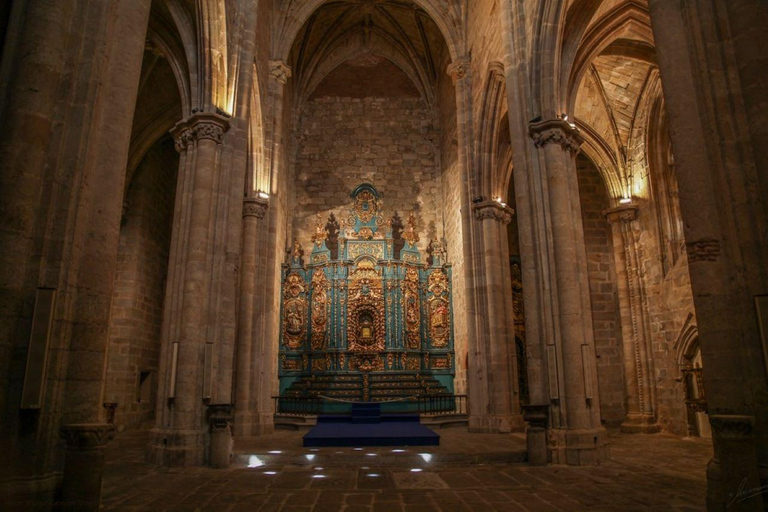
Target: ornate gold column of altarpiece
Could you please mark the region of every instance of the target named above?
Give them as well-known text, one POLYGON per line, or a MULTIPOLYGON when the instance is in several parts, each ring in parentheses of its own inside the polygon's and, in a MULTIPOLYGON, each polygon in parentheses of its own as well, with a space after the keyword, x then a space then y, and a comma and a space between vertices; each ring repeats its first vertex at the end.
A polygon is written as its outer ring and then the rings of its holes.
POLYGON ((451 264, 446 263, 444 245, 435 239, 429 245, 427 262, 415 245, 419 240, 413 212, 403 226, 397 226, 397 218, 383 221, 381 196, 372 185, 362 184, 352 192, 352 208, 337 222, 333 214, 327 220, 319 216, 311 252, 306 260, 301 244, 296 241, 282 272, 279 372, 281 396, 326 396, 350 400, 383 401, 417 395, 453 394, 454 355, 451 264))

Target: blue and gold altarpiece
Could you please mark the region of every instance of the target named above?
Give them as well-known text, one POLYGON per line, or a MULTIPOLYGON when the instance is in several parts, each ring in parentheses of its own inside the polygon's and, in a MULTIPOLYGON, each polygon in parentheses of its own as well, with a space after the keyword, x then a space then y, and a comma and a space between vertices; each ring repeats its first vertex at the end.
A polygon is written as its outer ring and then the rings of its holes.
POLYGON ((397 217, 385 221, 381 214, 381 197, 372 185, 362 184, 352 192, 352 205, 347 214, 337 221, 332 214, 327 220, 319 216, 311 252, 306 260, 301 245, 296 241, 282 272, 280 358, 279 370, 280 394, 284 396, 327 396, 353 400, 382 401, 415 395, 453 394, 454 350, 451 265, 445 262, 445 250, 439 241, 431 241, 426 259, 415 245, 419 241, 414 213, 403 224, 397 217))

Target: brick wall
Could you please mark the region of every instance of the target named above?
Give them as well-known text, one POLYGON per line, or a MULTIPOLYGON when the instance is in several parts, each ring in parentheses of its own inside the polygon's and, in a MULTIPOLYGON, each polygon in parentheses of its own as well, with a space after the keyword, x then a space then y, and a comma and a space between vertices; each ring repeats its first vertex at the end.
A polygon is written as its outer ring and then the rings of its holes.
POLYGON ((602 177, 594 164, 582 155, 577 158, 577 168, 587 257, 596 353, 599 393, 602 419, 605 424, 611 426, 618 426, 626 416, 621 327, 612 243, 611 227, 601 212, 609 207, 607 192, 602 177))
POLYGON ((126 205, 121 232, 110 325, 108 367, 105 401, 119 403, 115 422, 119 429, 140 428, 154 417, 163 305, 169 252, 178 158, 171 137, 166 137, 152 147, 137 169, 126 193, 126 205), (139 372, 150 372, 150 400, 139 401, 139 372))

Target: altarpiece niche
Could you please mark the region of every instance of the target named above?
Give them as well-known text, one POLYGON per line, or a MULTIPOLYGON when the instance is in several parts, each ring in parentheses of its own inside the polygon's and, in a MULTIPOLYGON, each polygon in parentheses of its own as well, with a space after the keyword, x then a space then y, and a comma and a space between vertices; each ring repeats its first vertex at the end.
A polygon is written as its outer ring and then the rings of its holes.
POLYGON ((444 245, 435 239, 430 243, 426 262, 416 245, 419 240, 415 214, 411 213, 404 226, 398 226, 398 218, 383 220, 381 195, 371 184, 361 184, 352 193, 352 206, 338 221, 333 214, 327 219, 318 216, 311 252, 306 259, 301 245, 297 240, 282 271, 279 379, 281 396, 324 396, 346 400, 384 401, 418 395, 446 395, 453 394, 454 354, 451 265, 446 262, 444 245))

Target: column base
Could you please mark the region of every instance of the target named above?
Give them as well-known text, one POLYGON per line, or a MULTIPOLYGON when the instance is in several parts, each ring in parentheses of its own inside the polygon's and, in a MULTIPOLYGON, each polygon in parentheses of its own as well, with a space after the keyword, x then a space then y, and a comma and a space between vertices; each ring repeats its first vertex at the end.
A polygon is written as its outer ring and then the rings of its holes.
POLYGON ((100 508, 100 503, 104 464, 104 450, 108 441, 113 435, 115 425, 95 423, 91 424, 75 424, 62 426, 60 430, 61 435, 66 441, 66 451, 64 465, 64 472, 61 487, 60 499, 54 503, 54 510, 62 512, 97 512, 100 508))
POLYGON ((628 414, 620 427, 621 432, 635 434, 651 434, 661 432, 661 426, 656 421, 654 417, 646 415, 636 415, 628 414))
POLYGON ((62 479, 62 473, 50 473, 50 474, 25 477, 13 477, 7 480, 0 480, 0 502, 9 510, 23 510, 33 512, 49 512, 55 499, 56 489, 60 486, 62 479))
POLYGON ((162 466, 176 467, 201 466, 205 464, 206 431, 200 430, 183 430, 164 428, 155 428, 150 431, 150 441, 147 449, 146 460, 151 463, 162 466))
POLYGON ((548 433, 548 441, 552 464, 583 465, 594 465, 609 459, 609 445, 607 431, 602 427, 586 429, 550 429, 548 433))
POLYGON ((522 414, 515 415, 470 415, 468 423, 470 424, 468 429, 470 433, 501 433, 522 432, 526 429, 522 414))

